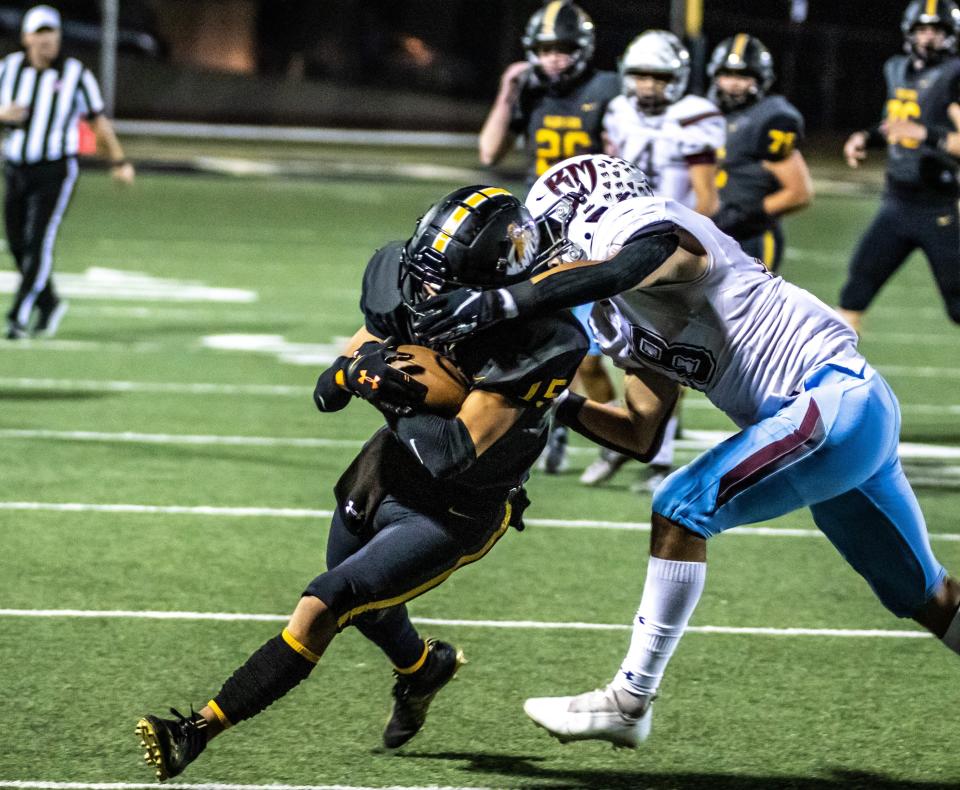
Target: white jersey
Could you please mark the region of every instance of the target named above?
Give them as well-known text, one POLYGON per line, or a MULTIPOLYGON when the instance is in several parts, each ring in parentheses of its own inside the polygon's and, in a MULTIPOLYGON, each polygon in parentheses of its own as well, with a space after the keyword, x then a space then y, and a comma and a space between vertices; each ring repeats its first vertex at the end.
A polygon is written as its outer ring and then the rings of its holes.
POLYGON ((717 151, 725 146, 726 128, 724 119, 718 108, 711 102, 699 96, 689 95, 670 105, 660 115, 647 115, 639 112, 628 97, 621 95, 611 100, 604 118, 604 130, 620 157, 637 165, 646 175, 655 193, 692 208, 696 202, 689 175, 690 164, 715 162, 717 151))
POLYGON ((767 271, 761 262, 749 257, 733 239, 719 231, 711 221, 671 200, 654 197, 638 197, 625 200, 603 213, 592 236, 587 256, 592 260, 604 260, 616 253, 627 239, 645 226, 664 221, 674 222, 695 237, 706 250, 708 262, 705 272, 697 280, 637 288, 596 304, 590 319, 602 350, 620 367, 628 370, 647 367, 702 392, 741 428, 770 416, 802 391, 804 379, 816 368, 830 362, 859 375, 865 363, 856 348, 857 336, 832 309, 811 294, 767 271))

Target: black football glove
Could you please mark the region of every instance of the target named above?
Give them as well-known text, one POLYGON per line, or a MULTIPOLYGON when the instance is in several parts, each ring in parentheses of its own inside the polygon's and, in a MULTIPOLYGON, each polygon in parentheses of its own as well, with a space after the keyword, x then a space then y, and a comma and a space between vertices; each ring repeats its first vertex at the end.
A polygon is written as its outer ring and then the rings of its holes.
POLYGON ((742 239, 759 234, 769 226, 771 217, 761 208, 749 210, 735 204, 724 204, 712 218, 713 222, 721 231, 736 238, 742 239))
POLYGON ((340 356, 334 363, 319 376, 313 394, 313 399, 319 411, 328 413, 339 411, 347 406, 352 397, 352 393, 337 383, 338 378, 345 381, 345 369, 353 359, 345 356, 340 356))
POLYGON ((407 373, 392 367, 391 363, 400 356, 396 349, 376 341, 371 341, 361 345, 343 369, 342 384, 349 392, 367 401, 384 413, 403 416, 413 413, 426 399, 427 387, 407 373))
POLYGON ((422 342, 443 344, 454 341, 503 320, 517 316, 516 307, 508 293, 503 289, 484 291, 462 288, 426 300, 413 308, 414 316, 413 328, 416 335, 422 342))

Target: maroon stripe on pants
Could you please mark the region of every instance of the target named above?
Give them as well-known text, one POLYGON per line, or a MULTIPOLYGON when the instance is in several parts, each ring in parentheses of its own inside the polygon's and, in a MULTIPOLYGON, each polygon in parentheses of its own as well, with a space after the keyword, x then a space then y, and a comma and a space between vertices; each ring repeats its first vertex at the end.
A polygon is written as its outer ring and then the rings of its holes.
POLYGON ((819 409, 815 401, 811 400, 800 426, 796 431, 758 450, 724 475, 720 480, 716 503, 717 510, 738 494, 789 464, 801 455, 819 445, 825 433, 819 409))

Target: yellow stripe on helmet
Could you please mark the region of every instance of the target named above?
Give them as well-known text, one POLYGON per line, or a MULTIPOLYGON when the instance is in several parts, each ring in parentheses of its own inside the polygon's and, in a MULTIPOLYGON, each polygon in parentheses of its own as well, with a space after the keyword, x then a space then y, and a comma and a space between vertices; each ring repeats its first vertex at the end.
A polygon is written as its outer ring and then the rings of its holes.
POLYGON ((450 240, 460 226, 471 213, 467 207, 474 208, 491 198, 500 195, 511 195, 509 191, 502 188, 491 187, 475 192, 461 202, 465 205, 458 206, 454 209, 443 223, 440 230, 431 247, 440 252, 444 251, 450 240))
POLYGON ((740 33, 735 36, 734 42, 731 48, 730 58, 735 61, 742 61, 743 59, 746 47, 749 41, 750 36, 745 33, 740 33))
POLYGON ((557 17, 561 8, 566 4, 563 0, 555 0, 547 5, 544 11, 542 36, 549 38, 555 36, 555 29, 557 17))
POLYGON ((927 0, 926 7, 925 16, 933 16, 937 14, 937 0, 927 0))

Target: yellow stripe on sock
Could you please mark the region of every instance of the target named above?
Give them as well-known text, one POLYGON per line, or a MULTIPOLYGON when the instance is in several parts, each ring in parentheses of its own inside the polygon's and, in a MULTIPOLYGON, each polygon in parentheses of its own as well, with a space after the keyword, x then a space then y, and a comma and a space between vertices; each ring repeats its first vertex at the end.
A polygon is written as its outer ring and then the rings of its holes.
POLYGON ((429 654, 429 646, 425 640, 424 643, 424 647, 422 655, 413 665, 403 668, 394 667, 395 671, 399 674, 407 675, 412 674, 419 670, 424 664, 429 654))
POLYGON ((318 663, 320 659, 320 655, 314 653, 301 643, 285 628, 282 632, 282 637, 289 647, 290 647, 307 660, 314 664, 318 663))
POLYGON ((206 704, 214 713, 222 725, 226 729, 232 727, 232 723, 217 703, 212 699, 206 704))

